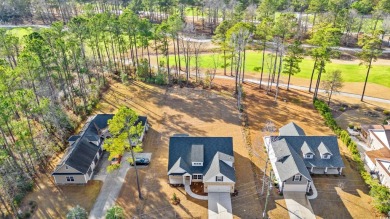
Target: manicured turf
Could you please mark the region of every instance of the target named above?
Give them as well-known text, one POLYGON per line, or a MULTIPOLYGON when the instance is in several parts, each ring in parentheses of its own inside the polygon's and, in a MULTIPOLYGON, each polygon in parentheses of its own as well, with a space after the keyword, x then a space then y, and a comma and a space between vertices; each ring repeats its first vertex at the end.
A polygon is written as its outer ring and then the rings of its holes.
POLYGON ((25 36, 33 32, 34 31, 33 28, 29 27, 23 28, 25 27, 19 27, 21 28, 17 27, 19 28, 13 28, 8 30, 7 32, 11 34, 20 38, 21 39, 25 36))
MULTIPOLYGON (((365 65, 351 64, 346 64, 326 63, 326 70, 327 72, 338 69, 342 71, 342 76, 345 82, 364 82, 367 70, 365 65)), ((376 65, 374 63, 370 73, 368 81, 374 83, 390 87, 390 66, 376 65)), ((260 67, 262 59, 262 54, 258 52, 249 51, 251 52, 247 52, 246 59, 246 67, 245 65, 246 72, 255 73, 260 74, 253 69, 256 67, 260 67)), ((310 79, 314 61, 309 58, 305 58, 300 65, 301 71, 293 77, 305 78, 310 79)), ((213 56, 209 54, 205 54, 200 56, 200 60, 199 60, 201 68, 212 68, 214 62, 213 60, 213 56)), ((221 54, 218 59, 219 63, 219 68, 217 69, 222 69, 223 59, 221 54)), ((268 71, 267 64, 269 62, 269 56, 266 55, 265 73, 268 71)), ((174 58, 172 55, 170 58, 170 65, 174 65, 174 58)), ((191 67, 195 66, 195 60, 193 57, 191 60, 191 67)), ((227 72, 230 73, 230 65, 227 69, 227 72)), ((182 63, 184 63, 184 57, 181 57, 182 63)), ((230 63, 230 59, 226 62, 230 63)))

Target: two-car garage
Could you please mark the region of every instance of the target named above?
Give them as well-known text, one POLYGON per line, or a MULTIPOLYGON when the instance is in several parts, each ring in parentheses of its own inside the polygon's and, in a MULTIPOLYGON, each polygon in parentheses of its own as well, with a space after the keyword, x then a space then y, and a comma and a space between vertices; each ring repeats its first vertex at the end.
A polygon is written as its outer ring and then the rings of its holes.
POLYGON ((231 186, 227 185, 208 185, 207 188, 206 187, 208 193, 213 192, 225 192, 230 193, 231 191, 231 186))

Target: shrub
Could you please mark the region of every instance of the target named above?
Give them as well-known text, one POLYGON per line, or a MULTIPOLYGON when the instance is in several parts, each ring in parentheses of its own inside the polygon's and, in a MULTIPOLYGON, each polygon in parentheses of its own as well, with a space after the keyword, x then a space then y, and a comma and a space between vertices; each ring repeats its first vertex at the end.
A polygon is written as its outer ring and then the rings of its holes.
POLYGON ((354 127, 354 124, 350 123, 349 125, 348 123, 348 127, 351 129, 355 128, 354 127))
POLYGON ((341 107, 340 106, 339 111, 344 112, 346 110, 345 107, 341 107))
POLYGON ((107 168, 107 172, 109 173, 117 169, 119 169, 120 165, 121 164, 111 164, 113 165, 108 165, 107 168))
POLYGON ((384 110, 383 113, 384 115, 389 116, 390 115, 390 111, 388 110, 384 110))
MULTIPOLYGON (((370 174, 365 170, 364 165, 359 152, 357 148, 357 143, 353 142, 351 138, 347 132, 339 127, 334 119, 330 113, 330 108, 323 101, 319 100, 315 100, 314 105, 315 107, 325 119, 325 124, 333 130, 352 153, 352 159, 355 163, 354 167, 358 170, 361 176, 364 181, 370 188, 370 194, 374 200, 374 205, 380 212, 385 213, 390 212, 390 191, 384 186, 379 184, 377 180, 373 180, 370 174)), ((354 126, 350 123, 349 126, 351 128, 354 126)))

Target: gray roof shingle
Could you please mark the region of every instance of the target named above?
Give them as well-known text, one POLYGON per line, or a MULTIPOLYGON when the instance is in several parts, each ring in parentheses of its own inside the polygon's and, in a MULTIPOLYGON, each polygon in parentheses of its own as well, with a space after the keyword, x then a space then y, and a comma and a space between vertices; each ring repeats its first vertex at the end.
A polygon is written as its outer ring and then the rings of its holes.
POLYGON ((192 144, 191 151, 191 162, 204 162, 204 146, 202 145, 198 145, 194 144, 193 146, 192 144))
MULTIPOLYGON (((97 153, 103 142, 100 137, 98 129, 103 129, 107 128, 108 124, 108 120, 112 119, 114 115, 112 114, 99 114, 90 118, 83 128, 81 134, 73 136, 69 138, 69 141, 75 141, 72 145, 68 154, 64 161, 66 165, 70 166, 74 168, 84 174, 86 174, 88 170, 91 165, 94 158, 97 153), (94 144, 100 140, 101 140, 98 144, 94 144)), ((139 116, 138 121, 135 123, 137 124, 141 122, 142 125, 146 125, 147 117, 143 116, 139 116)))
POLYGON ((334 168, 345 167, 340 153, 337 138, 336 136, 306 136, 301 128, 294 123, 290 123, 280 128, 280 136, 271 136, 271 146, 277 159, 275 165, 282 181, 291 178, 294 174, 300 173, 308 179, 311 180, 310 174, 308 168, 314 167, 325 168, 325 167, 334 168), (329 159, 321 159, 321 154, 326 153, 333 154, 329 159), (304 159, 304 154, 309 153, 315 154, 312 159, 304 159))
POLYGON ((235 176, 234 168, 228 168, 220 164, 219 152, 223 153, 230 156, 233 156, 233 142, 231 137, 187 137, 171 136, 169 143, 169 150, 168 171, 172 168, 179 158, 181 158, 180 167, 190 174, 197 173, 201 173, 210 175, 214 173, 220 172, 226 176, 229 178, 235 179, 234 174, 235 176), (192 166, 192 153, 191 153, 193 145, 203 145, 203 166, 192 166))
POLYGON ((308 145, 306 141, 305 141, 302 146, 301 149, 301 150, 303 154, 307 154, 309 153, 314 154, 314 152, 310 146, 308 145))
POLYGON ((74 168, 84 174, 86 174, 93 160, 103 141, 100 141, 99 145, 96 145, 90 142, 92 138, 92 140, 97 140, 100 138, 98 134, 98 130, 96 129, 95 125, 102 129, 107 127, 107 121, 113 117, 113 114, 99 114, 94 117, 85 125, 83 129, 84 131, 73 145, 73 148, 65 162, 68 165, 74 168))
POLYGON ((279 135, 282 136, 304 136, 306 135, 303 129, 293 122, 291 122, 287 124, 279 129, 279 135))

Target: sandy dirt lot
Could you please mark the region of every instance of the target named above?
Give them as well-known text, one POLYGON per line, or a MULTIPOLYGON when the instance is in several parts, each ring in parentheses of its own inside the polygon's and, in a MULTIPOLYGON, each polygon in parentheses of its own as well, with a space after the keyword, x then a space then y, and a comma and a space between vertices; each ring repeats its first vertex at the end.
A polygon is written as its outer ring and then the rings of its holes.
MULTIPOLYGON (((273 121, 277 128, 291 121, 295 122, 303 128, 308 135, 335 135, 329 128, 325 127, 323 120, 319 114, 313 107, 311 103, 311 95, 303 92, 292 91, 288 92, 281 90, 280 97, 280 101, 276 104, 273 97, 265 95, 264 91, 250 85, 243 87, 247 96, 245 103, 248 115, 251 142, 253 150, 257 152, 258 156, 254 156, 258 169, 262 169, 265 165, 266 155, 261 138, 264 134, 262 130, 267 120, 273 121)), ((378 215, 370 204, 372 200, 368 193, 368 189, 358 173, 354 168, 354 164, 350 160, 351 155, 347 148, 339 141, 341 153, 346 167, 342 177, 328 176, 312 177, 318 191, 318 198, 310 201, 317 218, 373 218, 378 215), (328 211, 332 208, 332 214, 328 211), (331 214, 336 216, 330 216, 331 214)), ((283 201, 279 200, 275 200, 272 205, 277 207, 268 214, 276 213, 273 218, 282 218, 278 215, 287 215, 287 210, 280 206, 283 201)))
POLYGON ((235 99, 217 92, 211 92, 197 88, 181 88, 177 87, 167 88, 162 88, 141 83, 134 83, 129 86, 124 86, 120 84, 113 84, 112 88, 104 96, 98 107, 98 112, 114 112, 117 106, 126 105, 135 109, 140 114, 148 116, 151 126, 144 143, 144 152, 152 152, 152 158, 150 166, 146 168, 140 169, 140 181, 144 200, 140 201, 136 189, 135 174, 133 170, 129 171, 117 202, 125 209, 127 218, 136 216, 146 218, 178 217, 187 218, 207 218, 207 201, 201 201, 191 198, 185 194, 184 188, 174 188, 170 187, 167 180, 168 144, 169 137, 176 133, 187 133, 193 136, 232 136, 234 141, 235 163, 237 181, 236 186, 240 194, 232 199, 233 213, 237 218, 253 218, 261 214, 260 202, 257 193, 254 175, 251 170, 251 161, 245 143, 238 113, 235 107, 235 99), (181 200, 181 204, 177 206, 170 205, 170 199, 174 192, 181 200))
MULTIPOLYGON (((102 181, 92 180, 86 185, 56 186, 53 178, 51 175, 53 168, 49 167, 46 173, 42 173, 37 177, 35 182, 34 191, 30 193, 24 198, 24 202, 22 203, 22 207, 27 206, 30 201, 35 201, 37 204, 37 209, 31 217, 35 219, 48 218, 65 218, 68 211, 72 208, 78 205, 84 208, 88 212, 90 211, 100 191, 102 185, 102 181)), ((62 156, 62 153, 54 158, 51 163, 53 165, 57 164, 62 156)))

